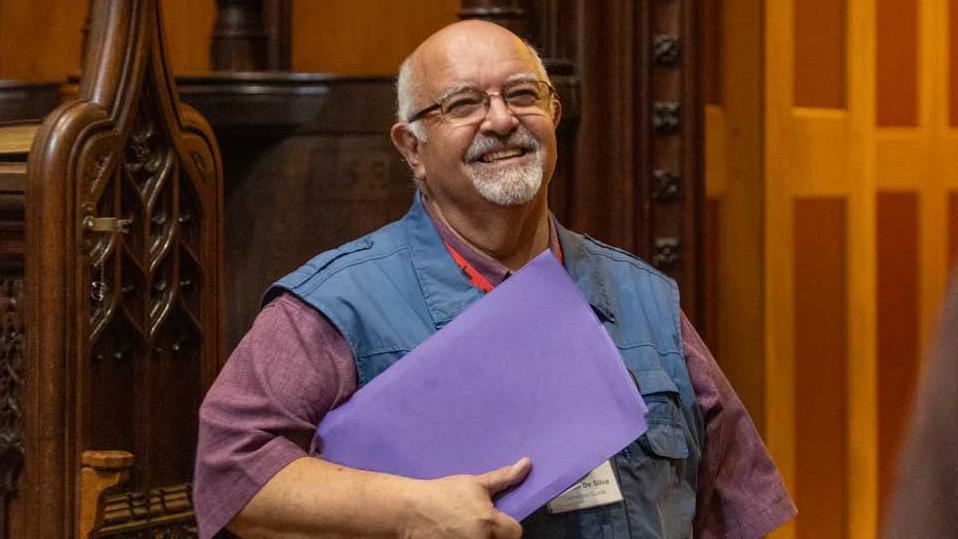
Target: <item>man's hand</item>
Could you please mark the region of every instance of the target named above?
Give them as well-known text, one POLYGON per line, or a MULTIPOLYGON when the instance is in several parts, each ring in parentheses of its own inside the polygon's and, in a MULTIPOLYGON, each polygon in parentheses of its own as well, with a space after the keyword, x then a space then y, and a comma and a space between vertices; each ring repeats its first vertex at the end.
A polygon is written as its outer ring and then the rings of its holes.
POLYGON ((402 536, 410 538, 518 538, 522 536, 522 528, 516 520, 496 510, 491 499, 494 495, 523 481, 532 468, 529 458, 522 458, 514 464, 479 475, 460 475, 419 482, 413 486, 412 501, 402 536))
POLYGON ((292 462, 273 476, 228 525, 230 532, 245 538, 326 538, 385 537, 428 538, 519 538, 523 532, 519 523, 494 508, 492 496, 523 481, 531 469, 531 461, 525 457, 512 465, 479 475, 460 475, 431 480, 418 480, 392 475, 352 469, 312 457, 303 457, 292 462))

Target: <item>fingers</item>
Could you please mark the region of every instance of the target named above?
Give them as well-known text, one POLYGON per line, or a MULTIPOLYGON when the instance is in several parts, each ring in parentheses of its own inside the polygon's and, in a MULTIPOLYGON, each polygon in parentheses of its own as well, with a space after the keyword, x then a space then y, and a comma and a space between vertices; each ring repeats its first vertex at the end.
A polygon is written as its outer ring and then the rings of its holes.
POLYGON ((493 530, 492 537, 499 539, 519 539, 522 535, 522 527, 518 522, 504 513, 496 512, 496 516, 493 525, 493 530))
POLYGON ((522 482, 528 474, 531 468, 531 462, 528 457, 524 457, 512 465, 497 469, 478 476, 476 477, 479 481, 487 490, 490 496, 494 495, 503 490, 522 482))

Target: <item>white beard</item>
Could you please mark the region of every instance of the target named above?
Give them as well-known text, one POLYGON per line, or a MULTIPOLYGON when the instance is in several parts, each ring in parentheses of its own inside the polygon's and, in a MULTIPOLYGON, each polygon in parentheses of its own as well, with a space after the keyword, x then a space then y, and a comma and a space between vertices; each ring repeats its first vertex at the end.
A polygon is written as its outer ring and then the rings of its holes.
POLYGON ((487 201, 501 206, 512 206, 524 204, 534 199, 541 187, 544 170, 542 150, 535 152, 531 163, 510 167, 504 170, 492 171, 477 167, 471 167, 469 171, 469 177, 480 196, 487 201))
POLYGON ((540 143, 524 125, 520 125, 506 139, 478 133, 467 152, 467 161, 475 161, 485 153, 507 146, 523 148, 532 155, 531 161, 503 169, 488 168, 477 162, 469 168, 468 175, 474 187, 483 199, 494 204, 505 206, 521 205, 531 201, 538 193, 543 181, 545 155, 540 143))

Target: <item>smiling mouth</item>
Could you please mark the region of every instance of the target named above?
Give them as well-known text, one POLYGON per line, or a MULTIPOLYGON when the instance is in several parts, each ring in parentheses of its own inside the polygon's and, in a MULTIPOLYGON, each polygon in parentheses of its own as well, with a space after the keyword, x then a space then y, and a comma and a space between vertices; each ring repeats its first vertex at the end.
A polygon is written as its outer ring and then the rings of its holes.
POLYGON ((527 154, 530 150, 518 148, 501 150, 485 153, 475 161, 487 164, 523 156, 527 154))

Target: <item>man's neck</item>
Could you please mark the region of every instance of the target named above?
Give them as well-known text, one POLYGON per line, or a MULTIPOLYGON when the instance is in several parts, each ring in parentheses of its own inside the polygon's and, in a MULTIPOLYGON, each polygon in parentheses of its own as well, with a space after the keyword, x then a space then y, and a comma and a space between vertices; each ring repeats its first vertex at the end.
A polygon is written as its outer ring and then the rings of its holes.
POLYGON ((451 231, 476 250, 495 259, 511 271, 516 271, 537 255, 549 247, 549 228, 547 204, 545 196, 538 197, 527 205, 506 207, 492 206, 481 211, 472 210, 468 212, 459 211, 455 208, 443 208, 431 197, 425 195, 424 199, 431 213, 446 224, 451 231))

